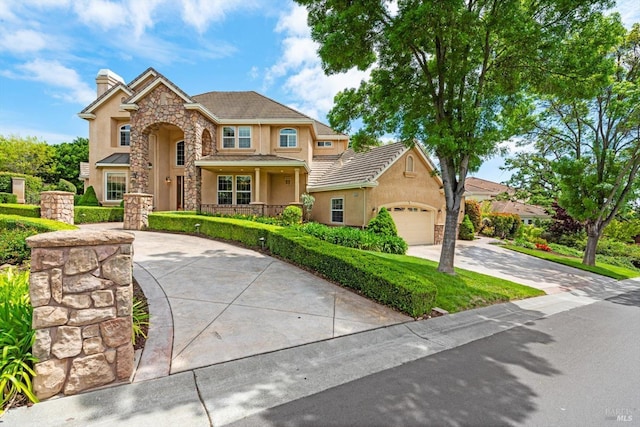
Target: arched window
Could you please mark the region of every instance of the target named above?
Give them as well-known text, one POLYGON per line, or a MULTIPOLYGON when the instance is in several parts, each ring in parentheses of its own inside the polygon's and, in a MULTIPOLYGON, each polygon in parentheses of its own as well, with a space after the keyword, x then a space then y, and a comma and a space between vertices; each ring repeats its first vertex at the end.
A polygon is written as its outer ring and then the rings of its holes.
POLYGON ((130 146, 130 124, 126 124, 119 127, 119 145, 122 146, 130 146))
POLYGON ((406 160, 406 167, 405 171, 408 172, 414 172, 414 160, 413 156, 409 155, 406 160))
POLYGON ((280 138, 279 147, 284 148, 288 148, 297 147, 297 130, 289 128, 285 128, 280 131, 280 138))
POLYGON ((176 165, 179 166, 184 166, 185 164, 185 145, 184 141, 178 141, 176 145, 176 165))

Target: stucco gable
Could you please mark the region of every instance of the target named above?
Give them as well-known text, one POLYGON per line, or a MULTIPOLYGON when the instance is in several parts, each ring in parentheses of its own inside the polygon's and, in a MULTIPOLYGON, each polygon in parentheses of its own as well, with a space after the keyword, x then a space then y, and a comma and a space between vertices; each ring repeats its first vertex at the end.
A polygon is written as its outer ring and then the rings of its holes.
POLYGON ((107 102, 119 93, 126 95, 126 97, 131 97, 133 93, 126 85, 122 84, 117 85, 112 87, 79 113, 79 116, 83 118, 93 118, 89 115, 95 114, 96 110, 102 105, 107 102))

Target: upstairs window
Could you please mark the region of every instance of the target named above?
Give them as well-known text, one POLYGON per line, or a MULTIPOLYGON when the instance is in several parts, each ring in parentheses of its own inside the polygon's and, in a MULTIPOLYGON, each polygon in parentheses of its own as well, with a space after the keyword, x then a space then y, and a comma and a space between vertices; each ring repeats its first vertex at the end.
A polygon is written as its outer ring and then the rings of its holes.
POLYGON ((280 130, 280 134, 279 147, 284 148, 291 148, 297 147, 297 132, 295 129, 288 128, 280 130))
POLYGON ((330 141, 317 141, 316 145, 320 148, 331 148, 332 146, 332 142, 330 141))
POLYGON ((223 148, 235 148, 235 128, 233 127, 223 127, 223 148))
POLYGON ((130 146, 130 124, 126 124, 119 127, 119 145, 122 146, 130 146))
POLYGON ((250 148, 251 146, 251 127, 247 126, 242 126, 238 127, 238 147, 241 148, 250 148))
POLYGON ((176 165, 179 166, 184 166, 185 164, 185 145, 184 141, 179 141, 176 145, 176 165))

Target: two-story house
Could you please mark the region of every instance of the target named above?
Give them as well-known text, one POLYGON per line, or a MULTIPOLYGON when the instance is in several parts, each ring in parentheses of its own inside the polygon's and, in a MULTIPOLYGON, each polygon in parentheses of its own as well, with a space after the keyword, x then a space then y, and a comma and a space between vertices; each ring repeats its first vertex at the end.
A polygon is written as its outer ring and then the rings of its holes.
POLYGON ((401 143, 385 145, 363 153, 355 153, 348 148, 349 138, 314 119, 255 92, 212 92, 190 96, 156 70, 150 68, 128 83, 110 70, 100 70, 97 77, 97 99, 78 114, 89 122, 89 163, 81 169, 87 185, 92 185, 102 205, 118 205, 126 192, 153 194, 154 210, 197 210, 207 212, 277 215, 289 204, 301 205, 301 195, 306 192, 317 198, 311 214, 313 219, 327 224, 364 227, 383 205, 390 210, 403 237, 411 244, 438 242, 443 231, 444 201, 441 182, 431 161, 420 147, 409 148, 401 143))

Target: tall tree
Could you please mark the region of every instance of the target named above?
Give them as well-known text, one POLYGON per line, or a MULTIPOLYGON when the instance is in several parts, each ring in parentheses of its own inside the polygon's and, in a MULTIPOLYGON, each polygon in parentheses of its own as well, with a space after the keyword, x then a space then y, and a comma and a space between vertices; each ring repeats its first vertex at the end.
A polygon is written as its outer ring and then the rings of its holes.
POLYGON ((512 175, 506 183, 509 186, 516 189, 515 198, 519 200, 524 200, 529 203, 546 207, 550 207, 558 197, 559 191, 559 184, 557 175, 551 166, 552 160, 548 157, 548 153, 537 150, 533 152, 523 151, 505 159, 505 165, 500 169, 512 171, 512 175))
POLYGON ((83 183, 79 178, 80 171, 79 166, 80 162, 88 162, 89 151, 88 138, 78 137, 70 143, 65 142, 53 146, 55 150, 54 158, 55 170, 52 182, 56 182, 60 179, 64 179, 73 183, 79 189, 83 189, 83 183))
POLYGON ((620 45, 611 56, 615 59, 615 68, 609 77, 608 84, 598 87, 594 96, 587 99, 572 97, 549 97, 541 104, 544 108, 534 132, 529 135, 539 149, 553 156, 551 167, 558 179, 559 189, 558 203, 574 218, 584 223, 588 238, 583 260, 585 265, 594 265, 597 245, 604 229, 615 217, 638 188, 638 172, 640 168, 640 86, 638 78, 640 71, 640 25, 636 24, 626 37, 621 37, 620 45))
POLYGON ((39 176, 43 176, 50 173, 54 170, 53 159, 54 151, 52 147, 34 137, 29 137, 23 138, 11 135, 7 137, 0 135, 0 171, 2 171, 39 176))
POLYGON ((320 44, 319 52, 325 72, 329 74, 343 72, 355 67, 361 70, 370 69, 370 77, 356 89, 345 90, 336 96, 335 105, 328 117, 333 127, 348 133, 352 122, 361 119, 362 127, 351 138, 355 148, 371 145, 382 135, 392 133, 409 144, 419 139, 438 158, 446 201, 445 233, 438 270, 454 275, 454 256, 457 225, 467 172, 478 169, 483 159, 496 153, 498 143, 521 132, 531 109, 521 91, 526 88, 553 92, 563 90, 569 81, 577 82, 584 73, 602 68, 600 50, 614 42, 603 35, 610 29, 599 25, 601 18, 599 11, 612 3, 606 0, 457 0, 440 1, 406 0, 295 0, 307 9, 313 39, 320 44), (593 38, 588 41, 580 36, 586 31, 593 38))

